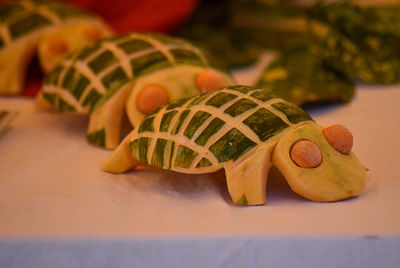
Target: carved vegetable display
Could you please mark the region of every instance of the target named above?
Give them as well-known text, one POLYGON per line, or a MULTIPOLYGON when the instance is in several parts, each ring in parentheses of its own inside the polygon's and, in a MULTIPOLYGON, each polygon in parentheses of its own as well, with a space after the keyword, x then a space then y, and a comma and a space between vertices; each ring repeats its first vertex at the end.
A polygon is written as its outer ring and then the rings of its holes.
POLYGON ((12 95, 19 94, 23 88, 27 66, 37 51, 40 64, 44 72, 48 72, 71 52, 76 49, 85 45, 90 44, 99 39, 111 35, 111 31, 100 18, 91 15, 73 8, 65 4, 56 1, 36 0, 33 1, 25 0, 19 1, 9 1, 0 4, 0 95, 12 95))
POLYGON ((314 122, 307 113, 297 106, 274 96, 268 90, 245 86, 229 86, 224 88, 167 105, 155 112, 146 116, 138 127, 129 134, 115 151, 103 163, 103 170, 115 173, 121 173, 133 168, 143 162, 165 169, 186 173, 208 173, 224 168, 226 175, 227 184, 233 203, 241 205, 252 205, 266 203, 266 186, 268 171, 273 164, 279 169, 293 190, 300 195, 313 201, 334 201, 349 198, 360 194, 364 186, 366 170, 351 151, 353 137, 348 129, 337 124, 325 129, 314 122))
POLYGON ((128 117, 132 125, 136 127, 144 116, 168 102, 217 89, 233 82, 231 77, 226 73, 211 66, 201 51, 184 40, 163 35, 144 33, 134 33, 102 40, 93 45, 73 54, 59 65, 46 77, 43 88, 43 98, 58 110, 85 113, 90 110, 90 119, 88 133, 88 140, 93 144, 108 148, 115 148, 119 142, 121 120, 125 105, 128 117))

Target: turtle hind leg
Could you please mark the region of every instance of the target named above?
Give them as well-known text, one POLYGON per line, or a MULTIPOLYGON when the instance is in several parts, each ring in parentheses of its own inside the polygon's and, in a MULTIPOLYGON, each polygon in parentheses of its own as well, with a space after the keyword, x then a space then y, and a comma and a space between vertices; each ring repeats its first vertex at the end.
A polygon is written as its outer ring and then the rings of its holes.
POLYGON ((90 118, 88 131, 87 138, 90 143, 102 147, 109 149, 113 149, 117 147, 120 141, 120 132, 122 119, 125 107, 125 103, 128 95, 132 88, 132 84, 131 86, 129 83, 120 89, 100 107, 97 108, 91 113, 90 118))
POLYGON ((233 162, 227 163, 224 167, 226 175, 228 190, 234 203, 238 205, 260 205, 266 203, 266 188, 268 173, 272 164, 271 159, 273 146, 269 146, 267 147, 259 148, 249 157, 240 163, 234 164, 233 162))

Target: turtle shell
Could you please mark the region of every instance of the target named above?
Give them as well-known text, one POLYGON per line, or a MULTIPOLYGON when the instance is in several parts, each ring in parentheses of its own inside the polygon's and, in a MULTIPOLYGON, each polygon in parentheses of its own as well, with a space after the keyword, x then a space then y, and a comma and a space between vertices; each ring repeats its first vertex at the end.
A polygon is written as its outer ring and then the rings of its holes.
POLYGON ((300 108, 293 104, 273 96, 269 90, 246 86, 229 86, 224 88, 167 105, 155 113, 148 115, 134 132, 130 146, 132 154, 135 158, 143 162, 166 169, 170 169, 187 173, 201 173, 212 172, 222 168, 223 164, 229 161, 240 161, 241 157, 256 150, 258 145, 271 143, 295 126, 312 120, 310 116, 300 108))
MULTIPOLYGON (((24 79, 24 73, 27 65, 35 53, 43 35, 54 33, 61 29, 65 28, 76 27, 77 25, 94 27, 97 32, 97 35, 110 36, 111 30, 105 25, 101 19, 57 1, 41 0, 27 1, 29 0, 22 0, 20 1, 11 1, 0 4, 0 94, 17 94, 22 90, 24 79)), ((70 40, 63 49, 69 52, 80 45, 90 43, 90 41, 82 37, 80 41, 74 40, 70 40)), ((45 71, 49 71, 50 65, 39 57, 42 66, 49 66, 45 71)), ((68 35, 77 37, 78 33, 69 31, 68 35)))
POLYGON ((53 106, 59 110, 81 113, 91 112, 91 121, 89 125, 88 138, 91 143, 102 146, 114 148, 117 144, 107 145, 107 128, 109 124, 103 115, 118 105, 112 103, 119 98, 118 106, 121 110, 126 103, 128 117, 133 126, 137 126, 145 114, 139 111, 136 105, 136 98, 139 90, 145 86, 151 84, 161 85, 166 88, 171 101, 199 94, 200 90, 195 85, 195 75, 206 70, 215 70, 228 84, 232 81, 229 75, 222 71, 214 68, 199 49, 182 39, 169 37, 165 35, 145 33, 132 33, 99 41, 95 45, 88 47, 73 54, 53 70, 45 79, 43 89, 43 97, 53 106))

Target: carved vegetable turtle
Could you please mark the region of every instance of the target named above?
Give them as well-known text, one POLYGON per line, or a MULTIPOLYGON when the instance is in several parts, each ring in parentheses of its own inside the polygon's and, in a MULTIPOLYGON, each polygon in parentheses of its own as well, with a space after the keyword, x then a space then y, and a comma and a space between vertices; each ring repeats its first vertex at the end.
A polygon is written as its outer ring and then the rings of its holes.
POLYGON ((77 48, 91 43, 103 37, 110 36, 111 31, 100 18, 91 15, 73 8, 60 2, 48 0, 23 0, 19 1, 9 1, 0 4, 0 95, 14 95, 20 93, 23 87, 26 69, 37 50, 38 52, 38 58, 43 70, 48 72, 72 51, 77 48))
POLYGON ((275 97, 268 90, 245 86, 229 86, 224 88, 167 105, 155 112, 146 116, 139 126, 129 134, 119 146, 103 163, 102 168, 107 171, 115 173, 125 172, 143 162, 159 167, 185 173, 208 173, 224 168, 230 194, 235 204, 246 205, 262 204, 266 202, 266 185, 268 172, 272 164, 276 165, 286 179, 293 190, 304 197, 316 201, 335 201, 359 195, 363 189, 366 171, 351 151, 352 143, 352 134, 341 125, 334 125, 325 129, 314 122, 309 115, 296 105, 275 97))
POLYGON ((232 80, 228 74, 212 67, 201 51, 187 42, 181 39, 147 33, 133 33, 99 41, 94 46, 88 47, 73 54, 53 70, 45 79, 43 89, 43 98, 59 110, 86 113, 91 108, 88 135, 88 139, 90 143, 108 148, 114 148, 120 143, 120 126, 125 104, 128 117, 133 127, 137 126, 144 116, 170 101, 188 97, 204 92, 216 89, 231 83, 232 80))

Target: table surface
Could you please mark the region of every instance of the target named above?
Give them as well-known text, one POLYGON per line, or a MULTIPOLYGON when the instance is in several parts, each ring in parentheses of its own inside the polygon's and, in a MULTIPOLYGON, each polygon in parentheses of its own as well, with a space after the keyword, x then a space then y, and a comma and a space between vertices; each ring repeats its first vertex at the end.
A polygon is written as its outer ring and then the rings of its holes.
MULTIPOLYGON (((18 110, 19 114, 10 127, 0 138, 0 235, 3 239, 54 238, 83 237, 163 238, 168 237, 293 237, 383 237, 396 238, 399 251, 400 223, 400 145, 398 139, 400 135, 400 86, 361 85, 357 86, 356 95, 350 104, 308 108, 307 110, 319 124, 326 126, 337 123, 347 126, 354 135, 354 152, 365 166, 369 168, 365 189, 361 196, 340 202, 326 203, 311 202, 293 193, 280 174, 274 168, 270 173, 267 188, 267 204, 262 206, 240 207, 233 205, 227 192, 224 172, 200 175, 188 175, 152 168, 115 175, 102 171, 99 166, 111 152, 89 145, 85 138, 88 120, 86 116, 71 115, 37 110, 32 99, 20 97, 0 97, 0 109, 18 110)), ((236 70, 235 75, 239 83, 251 83, 257 76, 257 69, 236 70)))

